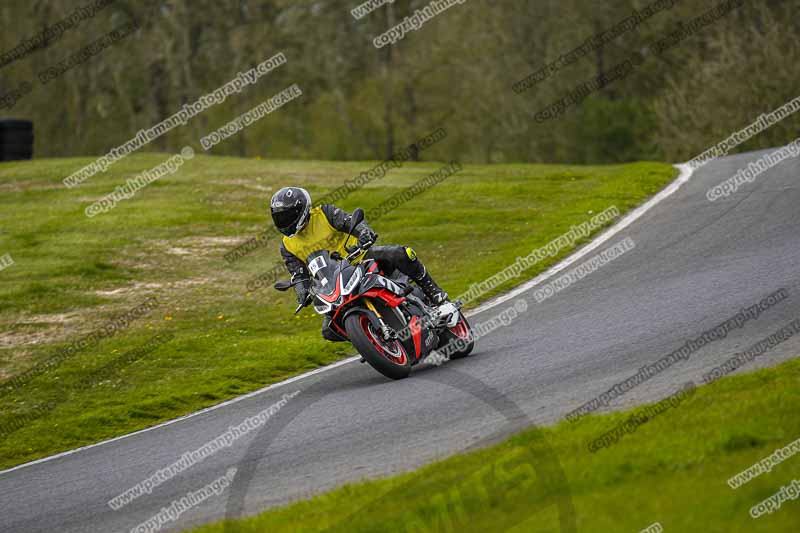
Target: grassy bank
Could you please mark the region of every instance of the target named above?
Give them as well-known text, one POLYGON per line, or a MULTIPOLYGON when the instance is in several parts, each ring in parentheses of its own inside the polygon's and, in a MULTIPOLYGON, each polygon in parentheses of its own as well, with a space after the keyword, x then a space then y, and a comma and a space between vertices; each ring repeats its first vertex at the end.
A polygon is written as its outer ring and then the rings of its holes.
MULTIPOLYGON (((800 455, 792 457, 734 490, 726 480, 800 437, 800 361, 794 360, 776 367, 749 374, 725 378, 711 385, 698 388, 690 398, 665 411, 609 447, 591 454, 587 444, 615 427, 636 411, 588 417, 573 423, 563 422, 556 427, 522 433, 499 445, 439 462, 413 473, 389 479, 346 486, 329 493, 237 522, 237 533, 334 531, 339 532, 507 531, 516 532, 562 532, 558 519, 569 513, 568 501, 572 500, 574 523, 580 533, 619 531, 638 532, 658 521, 666 532, 795 532, 800 521, 800 499, 784 501, 781 508, 753 520, 748 510, 800 476, 800 455), (553 483, 554 462, 548 462, 542 442, 547 441, 566 477, 566 484, 553 483)), ((193 533, 223 533, 223 523, 195 529, 193 533)))
MULTIPOLYGON (((346 163, 251 160, 197 156, 175 174, 156 181, 109 212, 87 219, 83 209, 140 172, 165 162, 167 154, 144 154, 129 157, 74 189, 65 189, 60 180, 92 161, 88 158, 0 164, 0 256, 9 252, 15 263, 0 273, 0 468, 140 429, 340 359, 349 352, 349 345, 325 343, 319 336, 320 319, 309 310, 293 317, 293 297, 267 289, 247 294, 246 281, 271 268, 279 258, 276 244, 262 248, 231 266, 222 255, 266 227, 268 197, 286 183, 302 186, 318 197, 375 165, 369 162, 346 163), (86 343, 55 366, 8 393, 2 384, 49 359, 60 349, 91 334, 152 297, 156 307, 98 341, 86 343)), ((382 217, 374 226, 382 242, 413 245, 446 289, 456 295, 507 266, 518 256, 527 254, 614 204, 625 213, 673 180, 675 169, 662 163, 640 163, 617 166, 589 167, 525 165, 470 166, 382 217)), ((443 166, 439 163, 408 164, 350 194, 339 206, 372 208, 443 166)), ((499 292, 540 272, 571 251, 561 253, 493 291, 499 292)))

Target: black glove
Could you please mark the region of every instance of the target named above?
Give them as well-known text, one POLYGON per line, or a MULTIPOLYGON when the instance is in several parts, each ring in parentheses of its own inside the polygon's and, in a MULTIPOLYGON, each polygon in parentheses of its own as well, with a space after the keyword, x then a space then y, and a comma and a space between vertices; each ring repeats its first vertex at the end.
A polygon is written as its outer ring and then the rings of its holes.
POLYGON ((366 228, 359 235, 358 240, 358 244, 360 248, 365 248, 372 244, 377 240, 378 236, 372 229, 366 228))
POLYGON ((297 304, 301 305, 305 303, 309 294, 310 286, 310 280, 304 280, 294 286, 297 298, 297 304))

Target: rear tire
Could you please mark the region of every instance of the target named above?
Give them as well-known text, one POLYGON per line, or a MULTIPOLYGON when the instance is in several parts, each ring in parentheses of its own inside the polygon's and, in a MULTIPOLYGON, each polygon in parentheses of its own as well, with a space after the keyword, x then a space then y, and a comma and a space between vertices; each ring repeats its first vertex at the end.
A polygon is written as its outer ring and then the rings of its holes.
POLYGON ((396 380, 403 379, 409 376, 411 371, 411 360, 402 344, 399 340, 388 342, 383 339, 380 333, 376 331, 366 312, 362 313, 352 313, 345 321, 345 328, 352 344, 367 362, 376 370, 388 378, 396 380))
POLYGON ((474 348, 475 340, 470 326, 466 318, 459 312, 460 317, 459 321, 455 327, 446 329, 441 335, 441 339, 439 345, 439 349, 453 342, 458 342, 464 347, 450 354, 449 359, 458 359, 466 357, 471 353, 474 348))

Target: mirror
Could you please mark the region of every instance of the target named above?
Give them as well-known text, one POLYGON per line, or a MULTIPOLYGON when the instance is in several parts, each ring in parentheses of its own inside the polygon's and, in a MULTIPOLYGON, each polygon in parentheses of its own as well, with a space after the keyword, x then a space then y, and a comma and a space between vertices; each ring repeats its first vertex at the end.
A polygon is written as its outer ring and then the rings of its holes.
POLYGON ((364 211, 360 208, 356 208, 353 212, 351 216, 350 232, 351 236, 357 225, 361 223, 364 219, 364 211))

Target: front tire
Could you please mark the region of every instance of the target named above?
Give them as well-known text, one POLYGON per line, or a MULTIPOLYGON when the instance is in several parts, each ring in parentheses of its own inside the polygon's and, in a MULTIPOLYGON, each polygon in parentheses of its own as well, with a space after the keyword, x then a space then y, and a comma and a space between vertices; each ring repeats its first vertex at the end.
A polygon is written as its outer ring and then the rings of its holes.
POLYGON ((380 333, 376 331, 369 316, 363 311, 349 315, 345 321, 345 328, 352 344, 367 362, 376 370, 388 378, 396 380, 403 379, 409 376, 411 371, 411 360, 402 344, 399 340, 385 341, 380 333))

